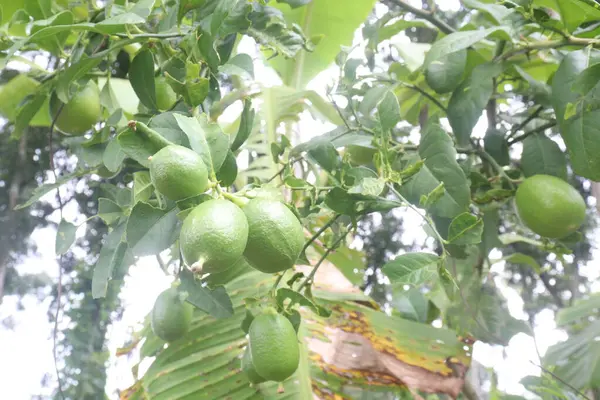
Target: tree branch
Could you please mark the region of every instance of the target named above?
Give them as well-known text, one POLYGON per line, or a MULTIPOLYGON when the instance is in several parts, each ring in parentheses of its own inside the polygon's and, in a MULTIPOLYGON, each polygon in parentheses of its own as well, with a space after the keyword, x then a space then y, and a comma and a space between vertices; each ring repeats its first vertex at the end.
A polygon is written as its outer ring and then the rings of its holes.
POLYGON ((545 131, 547 129, 551 128, 556 125, 557 121, 551 121, 547 123, 531 130, 515 138, 508 142, 509 147, 510 146, 518 142, 522 141, 529 136, 537 133, 545 131))
POLYGON ((449 34, 455 32, 455 29, 431 12, 413 6, 407 3, 403 0, 389 0, 392 4, 396 5, 405 10, 413 14, 430 22, 444 33, 449 34))
POLYGON ((536 110, 529 115, 520 123, 512 128, 510 133, 508 137, 510 139, 520 130, 524 127, 541 113, 544 107, 541 104, 536 110))
POLYGON ((591 46, 596 47, 600 46, 600 39, 582 38, 572 36, 568 36, 563 39, 558 40, 540 41, 525 45, 525 46, 514 48, 514 49, 496 57, 494 61, 503 61, 516 55, 527 53, 531 51, 549 49, 555 49, 567 46, 591 46))

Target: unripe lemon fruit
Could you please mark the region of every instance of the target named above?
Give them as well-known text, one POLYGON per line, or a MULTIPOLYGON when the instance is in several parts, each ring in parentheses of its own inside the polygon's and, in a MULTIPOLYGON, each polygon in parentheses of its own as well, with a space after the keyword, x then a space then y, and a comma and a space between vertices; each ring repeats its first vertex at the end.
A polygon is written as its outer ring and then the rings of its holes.
POLYGON ((257 373, 252 360, 251 351, 250 346, 248 346, 245 351, 241 362, 241 366, 242 370, 246 375, 248 379, 252 384, 256 384, 261 383, 267 381, 257 373))
POLYGON ((248 202, 243 209, 247 219, 249 228, 248 241, 244 254, 250 265, 260 271, 267 273, 275 273, 286 270, 292 267, 297 259, 304 244, 304 237, 302 225, 291 210, 282 202, 268 199, 256 198, 248 202))
POLYGON ((181 300, 180 295, 175 288, 169 288, 161 293, 156 300, 151 315, 151 326, 154 333, 163 340, 170 342, 178 339, 185 335, 189 329, 191 323, 193 312, 193 307, 191 304, 181 300))
POLYGON ((291 376, 297 369, 299 362, 299 348, 297 336, 292 324, 287 318, 277 313, 275 309, 269 308, 255 318, 250 325, 249 334, 249 338, 252 362, 258 375, 268 380, 281 382, 291 376))
POLYGON ((159 192, 168 198, 176 201, 204 193, 207 189, 209 184, 207 168, 202 159, 197 153, 192 150, 182 146, 176 145, 168 145, 152 156, 150 160, 150 173, 153 184, 159 192))
POLYGON ((521 183, 516 193, 515 202, 518 214, 523 223, 530 229, 541 236, 552 238, 562 238, 577 230, 585 220, 586 210, 585 201, 577 190, 561 179, 553 176, 545 175, 534 175, 521 183))
POLYGON ((168 110, 174 105, 177 99, 177 95, 176 94, 170 85, 169 85, 164 77, 156 77, 155 80, 155 86, 156 100, 158 109, 163 111, 168 110))
POLYGON ((248 223, 243 212, 238 206, 227 200, 216 199, 204 202, 194 208, 184 220, 180 234, 180 247, 184 263, 193 268, 199 268, 204 273, 216 273, 224 271, 230 268, 242 257, 248 238, 248 223))
POLYGON ((377 151, 376 149, 368 147, 357 145, 348 145, 345 149, 345 153, 348 154, 350 163, 354 165, 367 165, 373 163, 373 158, 377 151))
POLYGON ((60 113, 56 119, 55 127, 63 133, 73 135, 81 135, 91 129, 96 122, 100 119, 102 112, 98 87, 95 82, 91 80, 63 106, 63 103, 57 98, 50 102, 51 106, 51 117, 54 118, 60 110, 60 113))

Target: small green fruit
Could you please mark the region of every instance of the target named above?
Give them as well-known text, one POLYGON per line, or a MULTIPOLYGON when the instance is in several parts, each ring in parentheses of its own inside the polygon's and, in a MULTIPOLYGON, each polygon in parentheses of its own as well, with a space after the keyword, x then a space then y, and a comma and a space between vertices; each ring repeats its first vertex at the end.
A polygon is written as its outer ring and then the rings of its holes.
POLYGON ((368 165, 372 163, 374 156, 377 152, 377 150, 373 148, 363 146, 355 145, 348 145, 345 149, 345 153, 348 154, 349 160, 352 165, 368 165))
POLYGON ((204 202, 194 208, 185 219, 180 232, 180 247, 184 263, 193 268, 199 268, 204 273, 217 273, 225 271, 235 265, 242 256, 248 239, 248 223, 242 210, 231 201, 216 199, 204 202))
POLYGON ((586 203, 578 191, 562 179, 547 175, 535 175, 526 179, 520 185, 515 196, 516 209, 523 223, 534 232, 542 236, 550 238, 562 238, 576 231, 584 222, 586 215, 586 203))
POLYGON ((267 381, 257 373, 252 360, 251 351, 249 344, 245 351, 241 362, 241 366, 242 370, 247 376, 249 381, 253 384, 257 384, 267 381))
POLYGON ((155 89, 157 105, 158 109, 163 111, 171 109, 175 103, 177 99, 177 95, 173 90, 164 77, 156 77, 155 80, 155 89))
POLYGON ((169 288, 161 293, 156 300, 151 315, 151 326, 154 333, 163 340, 170 342, 178 339, 184 336, 189 329, 193 314, 193 307, 191 304, 181 300, 180 295, 175 288, 169 288))
POLYGON ((247 219, 249 228, 248 241, 244 254, 251 266, 260 271, 267 273, 275 273, 286 270, 292 267, 297 259, 304 244, 303 227, 297 218, 287 206, 276 200, 257 198, 248 202, 243 209, 247 219))
POLYGON ((176 201, 204 193, 209 186, 208 171, 201 157, 194 151, 182 146, 176 145, 168 145, 153 155, 150 161, 150 173, 153 184, 159 192, 168 198, 176 201))
POLYGON ((250 326, 249 335, 249 339, 252 361, 258 375, 264 379, 279 382, 283 381, 292 375, 296 370, 299 364, 299 347, 296 333, 290 321, 285 317, 277 313, 275 309, 269 308, 255 318, 250 326))
POLYGON ((60 113, 56 119, 55 127, 63 133, 73 135, 81 135, 91 129, 96 122, 100 119, 102 112, 98 87, 95 82, 90 80, 83 89, 77 93, 64 105, 58 98, 54 96, 53 101, 50 102, 51 116, 53 119, 60 110, 60 113))

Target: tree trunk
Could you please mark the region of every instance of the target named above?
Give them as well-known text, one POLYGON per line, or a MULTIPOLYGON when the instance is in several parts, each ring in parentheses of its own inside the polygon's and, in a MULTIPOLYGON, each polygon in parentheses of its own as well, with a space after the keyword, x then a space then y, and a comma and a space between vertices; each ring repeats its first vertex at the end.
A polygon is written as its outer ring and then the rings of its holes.
POLYGON ((17 154, 15 174, 10 184, 9 193, 9 198, 6 222, 4 225, 6 238, 0 246, 0 303, 2 303, 8 266, 10 260, 10 256, 12 237, 16 229, 15 222, 15 213, 14 209, 18 202, 20 195, 20 191, 23 178, 23 170, 25 166, 27 151, 27 130, 25 130, 22 135, 19 141, 17 154))

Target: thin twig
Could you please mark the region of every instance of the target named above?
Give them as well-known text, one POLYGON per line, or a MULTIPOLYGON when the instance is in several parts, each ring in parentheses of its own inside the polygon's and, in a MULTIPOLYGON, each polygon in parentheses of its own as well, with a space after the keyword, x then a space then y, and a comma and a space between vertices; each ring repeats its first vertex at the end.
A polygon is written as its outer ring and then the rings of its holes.
POLYGON ((518 142, 522 141, 529 136, 546 130, 555 126, 557 122, 555 121, 551 121, 547 123, 529 131, 509 141, 508 144, 510 146, 518 142))
POLYGON ((583 398, 587 400, 591 400, 590 398, 568 383, 553 373, 542 366, 537 364, 530 360, 531 363, 535 366, 541 369, 543 372, 548 374, 558 381, 570 389, 583 398))
POLYGON ((518 131, 522 129, 524 127, 531 121, 539 115, 543 109, 543 105, 540 105, 539 107, 524 120, 520 123, 511 129, 511 131, 508 137, 510 139, 516 135, 518 131))
POLYGON ((567 36, 566 38, 558 40, 539 41, 531 43, 521 47, 517 47, 495 58, 494 61, 501 61, 506 60, 514 56, 531 52, 536 50, 555 49, 567 46, 591 46, 596 47, 600 45, 600 39, 582 38, 571 36, 567 36))
POLYGON ((435 97, 428 93, 424 90, 416 85, 408 84, 402 82, 398 82, 400 83, 404 86, 408 88, 416 91, 420 93, 431 101, 444 112, 447 113, 447 108, 438 100, 435 97))
MULTIPOLYGON (((57 300, 53 333, 53 357, 59 392, 62 399, 64 400, 65 398, 60 377, 56 352, 58 347, 56 346, 58 331, 58 321, 61 307, 62 285, 62 267, 63 255, 61 254, 58 261, 59 273, 57 285, 57 300)), ((54 177, 55 182, 58 182, 58 176, 55 170, 53 147, 53 133, 56 122, 65 105, 63 102, 55 115, 50 126, 49 137, 49 163, 50 169, 54 177)), ((56 187, 57 199, 59 203, 60 219, 63 220, 63 204, 60 192, 60 187, 56 187)))
POLYGON ((342 214, 337 214, 331 219, 316 232, 304 245, 300 253, 301 255, 323 232, 335 223, 335 222, 341 215, 342 214))
POLYGON ((387 185, 389 189, 398 199, 415 212, 421 216, 423 220, 427 223, 441 247, 443 254, 446 254, 445 241, 437 229, 433 221, 426 215, 421 214, 418 209, 398 192, 390 182, 387 185))
POLYGON ((508 176, 504 170, 489 153, 482 149, 478 149, 477 153, 482 159, 490 163, 500 176, 504 177, 508 182, 511 189, 515 189, 514 182, 513 184, 513 179, 508 176))
POLYGON ((345 239, 349 232, 347 230, 344 234, 340 235, 340 237, 333 243, 331 247, 328 247, 322 257, 318 261, 315 265, 310 273, 298 288, 297 291, 299 292, 310 283, 312 284, 312 282, 317 271, 320 266, 332 251, 345 239))
POLYGON ((415 7, 409 4, 402 0, 390 0, 391 3, 396 5, 411 13, 428 21, 434 25, 444 33, 449 34, 455 32, 455 29, 445 22, 440 19, 433 13, 423 9, 415 7))

